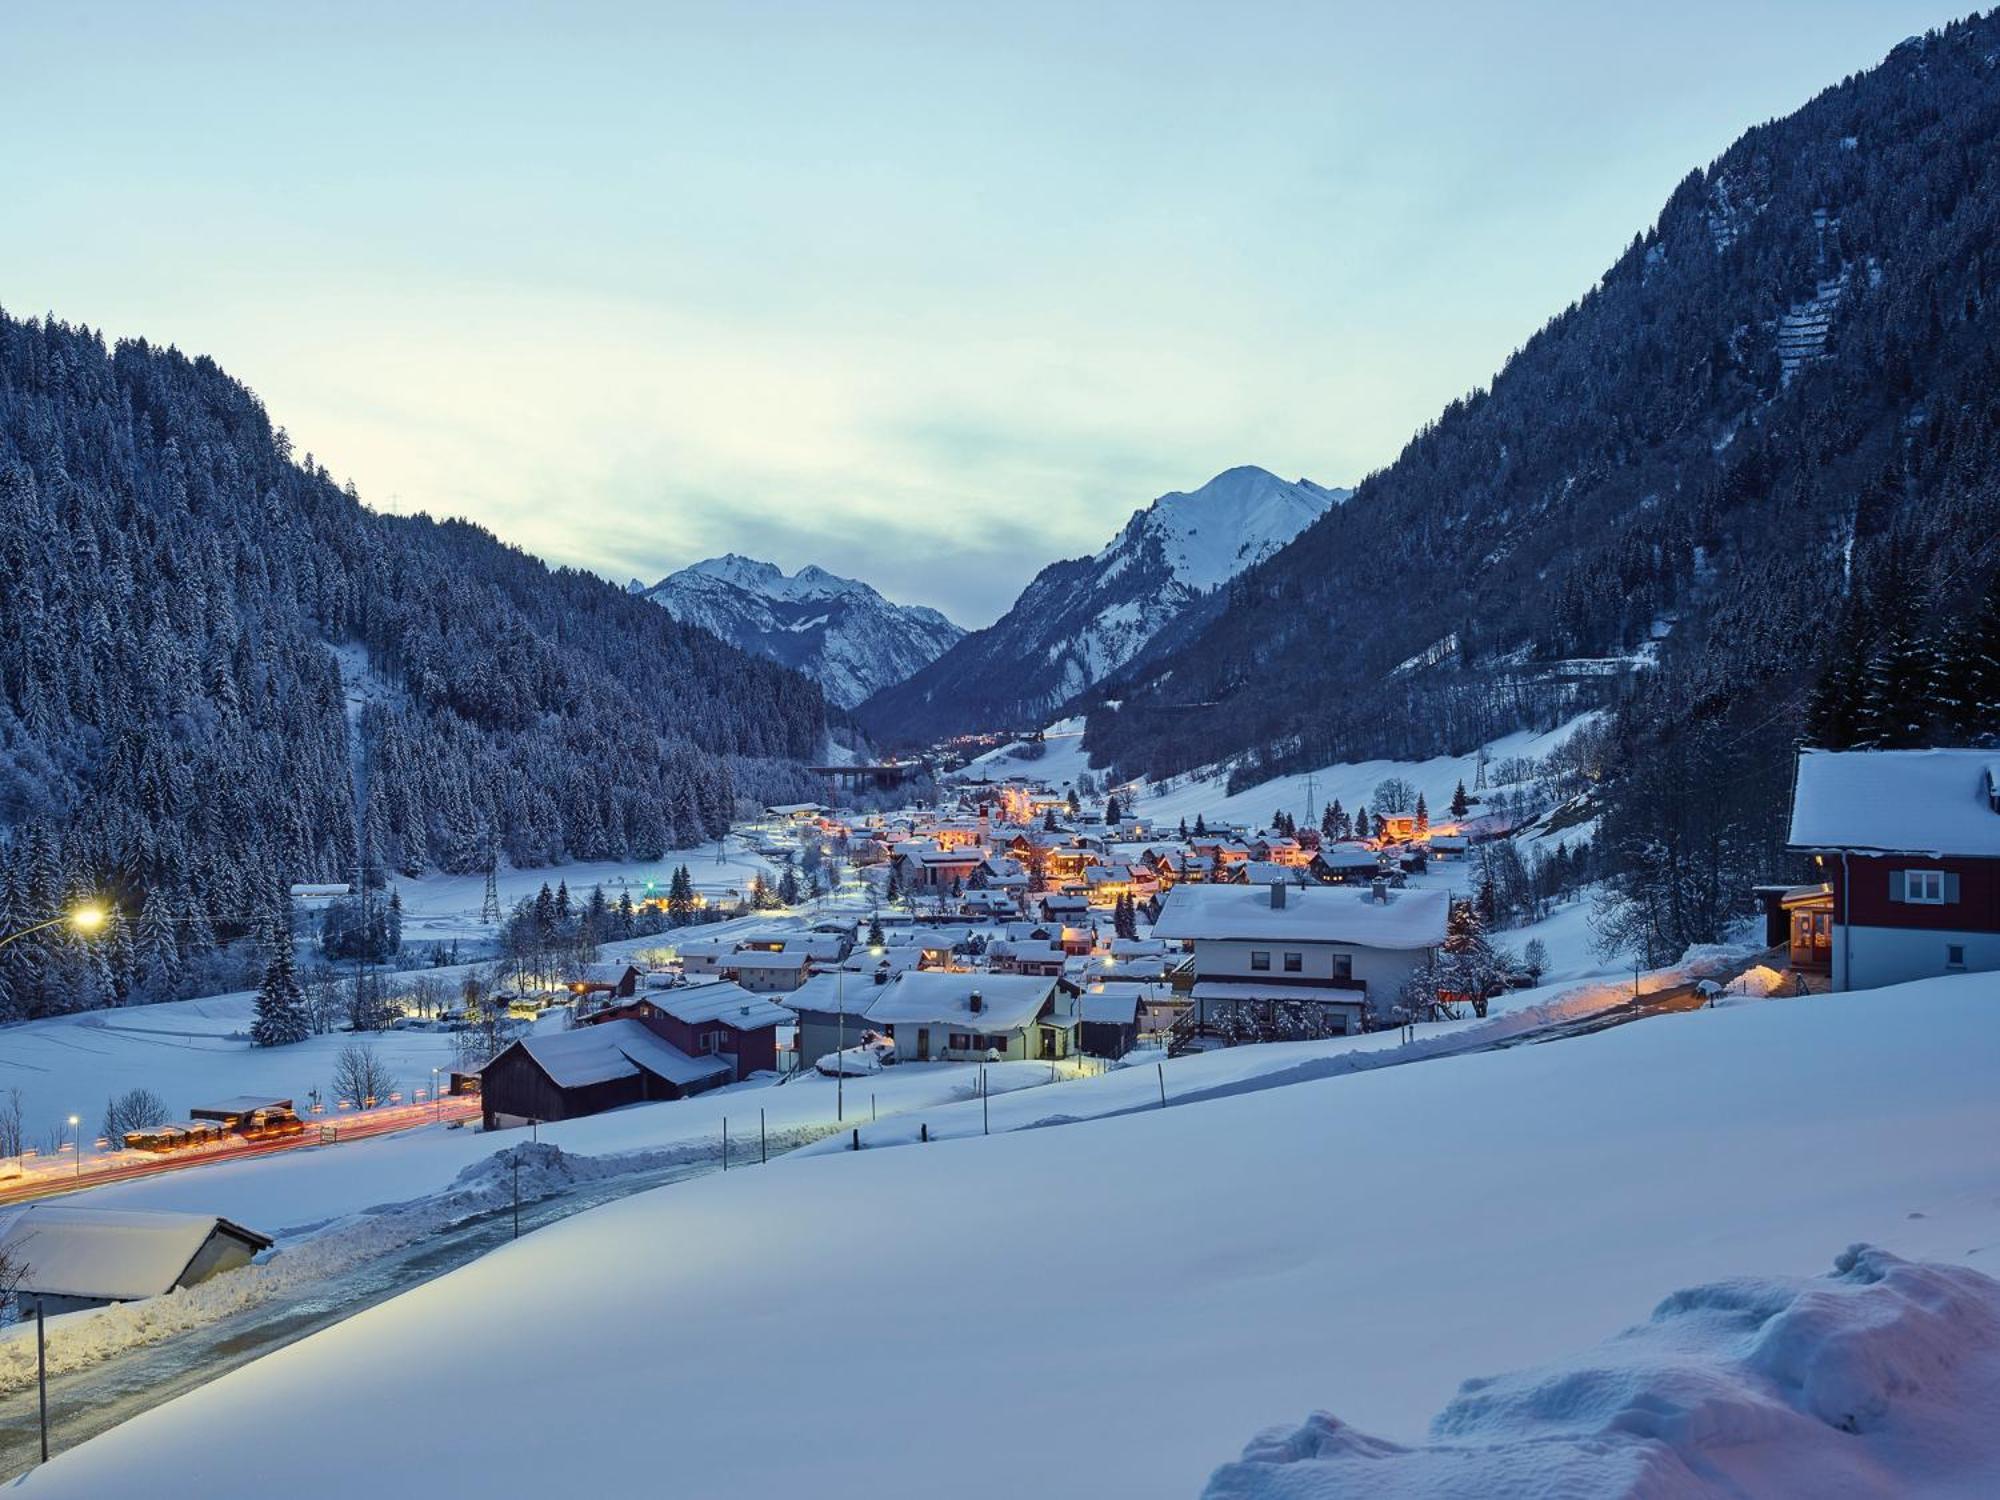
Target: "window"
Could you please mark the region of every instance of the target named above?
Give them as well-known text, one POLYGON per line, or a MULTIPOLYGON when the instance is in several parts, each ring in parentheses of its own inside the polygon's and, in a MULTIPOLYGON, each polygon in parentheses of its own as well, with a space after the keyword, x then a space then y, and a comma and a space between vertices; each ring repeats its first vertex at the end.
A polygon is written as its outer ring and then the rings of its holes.
POLYGON ((1332 957, 1333 977, 1338 980, 1351 980, 1353 971, 1353 955, 1349 953, 1335 953, 1332 957))
POLYGON ((960 1051, 972 1050, 974 1040, 969 1034, 951 1033, 948 1040, 949 1049, 960 1051))
POLYGON ((1943 905, 1946 899, 1944 872, 1939 870, 1909 870, 1903 872, 1904 898, 1909 903, 1943 905))
POLYGON ((705 1055, 714 1054, 719 1050, 720 1034, 714 1031, 705 1031, 700 1034, 698 1040, 699 1051, 705 1055))
POLYGON ((1267 951, 1252 951, 1250 958, 1250 967, 1253 972, 1268 972, 1271 968, 1271 954, 1267 951))
POLYGON ((1947 967, 1958 968, 1963 968, 1966 962, 1964 944, 1947 944, 1947 967))
POLYGON ((1283 956, 1283 969, 1285 973, 1297 974, 1303 972, 1302 954, 1298 952, 1285 952, 1283 956))

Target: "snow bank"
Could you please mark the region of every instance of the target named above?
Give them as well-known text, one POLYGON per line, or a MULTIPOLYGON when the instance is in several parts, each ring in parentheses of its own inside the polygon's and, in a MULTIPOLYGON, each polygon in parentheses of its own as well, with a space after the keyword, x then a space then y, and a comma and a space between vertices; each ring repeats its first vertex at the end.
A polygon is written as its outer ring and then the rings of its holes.
POLYGON ((1409 1447, 1367 1436, 1322 1411, 1298 1427, 1262 1433, 1209 1480, 1205 1500, 1307 1500, 1364 1494, 1383 1500, 1443 1500, 1533 1493, 1639 1497, 1704 1493, 1797 1494, 1870 1500, 1915 1494, 2000 1494, 2000 1444, 1992 1421, 2000 1409, 2000 1283, 1966 1267, 1910 1263, 1879 1249, 1857 1245, 1839 1256, 1827 1277, 1740 1279, 1693 1287, 1664 1299, 1649 1320, 1583 1357, 1497 1378, 1468 1381, 1432 1425, 1431 1443, 1409 1447))

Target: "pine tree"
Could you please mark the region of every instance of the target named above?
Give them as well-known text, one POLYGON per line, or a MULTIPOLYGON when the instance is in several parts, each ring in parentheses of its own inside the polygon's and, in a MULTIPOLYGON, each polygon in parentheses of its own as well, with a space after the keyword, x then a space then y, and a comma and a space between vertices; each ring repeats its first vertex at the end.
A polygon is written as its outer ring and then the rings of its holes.
POLYGON ((777 892, 779 903, 788 907, 797 905, 800 900, 800 888, 797 875, 791 865, 787 864, 781 874, 777 892))
POLYGON ((670 923, 675 926, 686 925, 692 918, 695 910, 694 893, 690 871, 684 863, 676 867, 670 880, 667 901, 667 912, 670 923))
POLYGON ((1461 777, 1457 782, 1449 807, 1450 814, 1454 820, 1462 820, 1468 815, 1470 802, 1463 779, 1461 777))
POLYGON ((285 1045, 304 1040, 310 1033, 303 990, 297 977, 293 936, 293 906, 289 886, 281 884, 268 924, 266 940, 268 958, 261 985, 256 997, 251 1039, 254 1045, 265 1047, 285 1045))
POLYGON ((1112 795, 1107 798, 1105 817, 1106 822, 1114 827, 1122 822, 1122 807, 1119 799, 1116 795, 1112 795))
POLYGON ((1419 792, 1416 799, 1414 817, 1415 833, 1420 837, 1427 835, 1430 827, 1429 813, 1426 800, 1422 792, 1419 792))
POLYGON ((1366 804, 1357 807, 1354 815, 1352 827, 1353 837, 1362 840, 1369 839, 1372 835, 1372 828, 1366 804))

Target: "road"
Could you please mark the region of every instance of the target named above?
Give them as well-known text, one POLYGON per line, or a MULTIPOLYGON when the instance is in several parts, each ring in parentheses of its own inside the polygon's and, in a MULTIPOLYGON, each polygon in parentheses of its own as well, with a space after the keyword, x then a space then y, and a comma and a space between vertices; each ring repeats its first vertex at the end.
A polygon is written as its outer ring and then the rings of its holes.
POLYGON ((158 1154, 122 1150, 85 1163, 82 1171, 53 1162, 28 1169, 23 1175, 0 1181, 0 1206, 74 1192, 107 1184, 227 1162, 372 1138, 451 1120, 465 1121, 479 1117, 480 1104, 477 1096, 464 1096, 427 1104, 392 1106, 372 1111, 309 1120, 303 1134, 258 1140, 239 1139, 208 1146, 158 1154))

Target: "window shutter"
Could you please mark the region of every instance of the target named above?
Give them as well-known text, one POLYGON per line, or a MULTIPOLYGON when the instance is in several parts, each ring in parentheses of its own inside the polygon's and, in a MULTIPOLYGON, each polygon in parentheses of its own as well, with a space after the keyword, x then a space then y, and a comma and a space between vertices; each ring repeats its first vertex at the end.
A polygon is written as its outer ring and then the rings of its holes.
POLYGON ((1904 871, 1892 869, 1889 873, 1889 900, 1893 902, 1901 902, 1905 901, 1904 871))
POLYGON ((1946 871, 1943 878, 1943 899, 1948 904, 1956 904, 1959 899, 1959 877, 1957 873, 1946 871))

